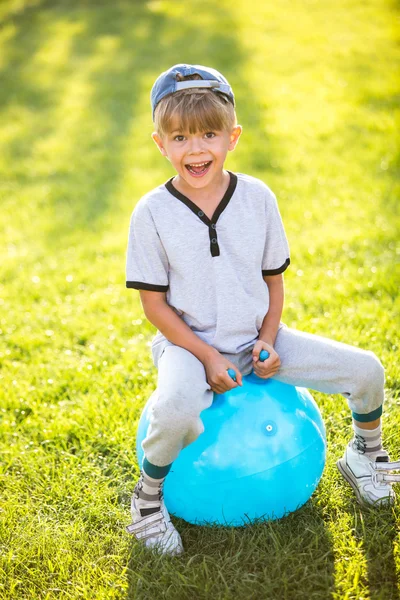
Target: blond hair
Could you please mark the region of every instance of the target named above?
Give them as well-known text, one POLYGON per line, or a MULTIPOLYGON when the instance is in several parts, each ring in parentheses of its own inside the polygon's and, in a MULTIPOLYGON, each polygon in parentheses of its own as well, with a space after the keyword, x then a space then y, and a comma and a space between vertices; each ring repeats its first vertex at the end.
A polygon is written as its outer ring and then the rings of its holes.
MULTIPOLYGON (((172 128, 179 122, 179 130, 192 133, 211 131, 231 131, 237 123, 235 110, 233 104, 223 95, 210 89, 198 88, 189 88, 166 96, 160 101, 155 110, 154 122, 157 133, 162 137, 172 132, 172 128)), ((182 80, 195 79, 202 79, 197 75, 179 78, 182 80)))

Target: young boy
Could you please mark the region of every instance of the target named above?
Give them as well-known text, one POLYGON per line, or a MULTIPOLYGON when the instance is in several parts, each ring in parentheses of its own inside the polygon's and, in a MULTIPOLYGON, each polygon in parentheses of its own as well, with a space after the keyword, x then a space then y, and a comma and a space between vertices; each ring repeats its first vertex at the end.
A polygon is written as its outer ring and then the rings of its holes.
POLYGON ((317 336, 290 329, 280 322, 284 298, 283 273, 290 264, 289 249, 275 196, 265 184, 256 178, 223 170, 227 153, 234 150, 242 131, 236 120, 234 95, 228 82, 220 73, 208 67, 178 64, 160 75, 152 88, 151 97, 155 130, 152 136, 162 155, 170 161, 176 173, 175 177, 150 192, 139 201, 132 214, 127 253, 127 287, 139 290, 145 316, 158 330, 152 345, 153 360, 158 370, 158 387, 152 407, 149 429, 143 444, 145 456, 139 481, 133 494, 131 508, 133 523, 126 529, 146 546, 170 555, 183 552, 181 538, 171 522, 163 501, 162 488, 164 480, 182 448, 194 441, 204 430, 199 414, 212 404, 214 392, 220 394, 242 383, 242 376, 254 371, 261 379, 271 378, 330 394, 339 393, 346 397, 353 416, 354 435, 338 464, 340 472, 353 488, 359 501, 371 504, 392 503, 395 497, 391 483, 377 470, 390 460, 382 446, 380 420, 384 395, 384 369, 373 353, 317 336), (271 354, 264 363, 258 359, 263 348, 271 354), (228 368, 236 371, 236 383, 228 374, 228 368))

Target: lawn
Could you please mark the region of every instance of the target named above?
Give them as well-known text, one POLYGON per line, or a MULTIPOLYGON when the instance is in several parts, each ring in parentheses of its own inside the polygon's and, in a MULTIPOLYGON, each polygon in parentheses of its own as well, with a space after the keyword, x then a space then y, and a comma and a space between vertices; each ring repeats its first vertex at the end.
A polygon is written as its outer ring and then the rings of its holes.
POLYGON ((138 292, 125 288, 125 255, 130 215, 139 197, 171 176, 172 170, 153 145, 149 90, 159 72, 178 62, 201 63, 222 70, 234 88, 243 135, 235 152, 229 156, 228 168, 262 178, 277 195, 291 249, 292 264, 285 274, 286 298, 283 320, 290 326, 375 351, 386 368, 386 397, 383 426, 385 445, 394 460, 400 459, 400 394, 399 331, 400 237, 399 186, 400 12, 395 0, 280 0, 265 2, 126 0, 3 0, 0 4, 0 442, 0 600, 101 599, 170 600, 400 600, 400 500, 391 509, 362 509, 334 465, 351 436, 351 417, 344 397, 313 393, 327 426, 328 461, 320 484, 307 505, 282 520, 240 528, 200 528, 176 519, 187 552, 180 558, 162 558, 145 553, 124 530, 129 521, 129 501, 138 473, 134 437, 142 408, 157 383, 149 349, 155 331, 142 314, 138 292))

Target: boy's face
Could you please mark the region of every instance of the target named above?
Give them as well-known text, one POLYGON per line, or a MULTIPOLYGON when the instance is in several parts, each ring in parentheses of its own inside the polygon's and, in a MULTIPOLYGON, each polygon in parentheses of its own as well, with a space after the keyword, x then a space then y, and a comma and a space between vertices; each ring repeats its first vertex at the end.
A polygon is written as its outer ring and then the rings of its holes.
POLYGON ((191 188, 199 189, 206 188, 211 184, 220 181, 227 153, 235 148, 241 133, 241 126, 236 126, 230 131, 210 131, 191 133, 182 131, 178 123, 173 123, 172 131, 161 138, 156 132, 152 136, 163 156, 167 157, 176 171, 181 182, 186 184, 191 188))

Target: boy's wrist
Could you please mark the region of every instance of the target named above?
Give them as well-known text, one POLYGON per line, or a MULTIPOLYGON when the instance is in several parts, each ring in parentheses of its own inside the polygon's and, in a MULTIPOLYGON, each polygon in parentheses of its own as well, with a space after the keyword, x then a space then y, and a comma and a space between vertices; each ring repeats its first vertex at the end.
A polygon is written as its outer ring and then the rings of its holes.
POLYGON ((200 359, 203 363, 208 360, 214 355, 220 353, 214 347, 209 345, 205 343, 205 346, 202 348, 200 359))
POLYGON ((268 313, 265 319, 263 325, 259 331, 259 335, 258 339, 265 342, 273 347, 275 343, 276 339, 278 333, 280 320, 276 319, 269 318, 269 314, 268 313))
POLYGON ((258 339, 261 341, 262 341, 273 347, 274 346, 275 338, 269 335, 260 335, 258 339))

